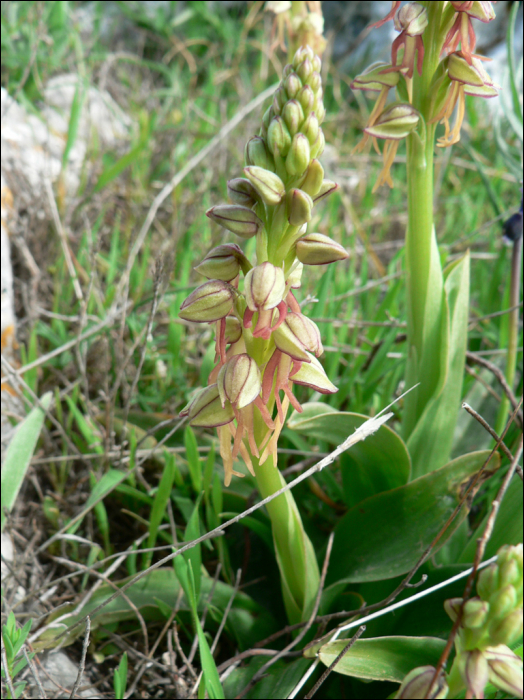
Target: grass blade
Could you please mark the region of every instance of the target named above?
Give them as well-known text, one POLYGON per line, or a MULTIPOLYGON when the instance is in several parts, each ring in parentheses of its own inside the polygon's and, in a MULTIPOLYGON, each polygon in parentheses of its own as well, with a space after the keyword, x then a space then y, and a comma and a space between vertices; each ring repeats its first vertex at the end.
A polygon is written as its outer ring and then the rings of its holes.
POLYGON ((18 427, 7 449, 1 475, 1 530, 3 531, 6 519, 5 509, 10 512, 13 507, 29 465, 44 422, 45 414, 43 409, 47 409, 51 403, 52 393, 48 391, 40 400, 41 406, 35 406, 18 427))

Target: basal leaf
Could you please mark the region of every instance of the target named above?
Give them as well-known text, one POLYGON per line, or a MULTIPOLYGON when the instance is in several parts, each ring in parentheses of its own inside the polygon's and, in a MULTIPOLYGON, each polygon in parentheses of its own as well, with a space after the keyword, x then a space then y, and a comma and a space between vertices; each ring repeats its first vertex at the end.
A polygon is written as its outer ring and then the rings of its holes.
MULTIPOLYGON (((399 576, 410 570, 443 526, 458 504, 472 477, 483 465, 490 452, 482 451, 468 454, 450 462, 440 469, 393 490, 380 493, 359 503, 343 516, 336 528, 334 544, 328 572, 328 583, 375 581, 399 576)), ((438 543, 437 549, 448 539, 467 515, 472 501, 472 493, 445 535, 438 543)), ((481 484, 500 465, 500 459, 497 455, 492 459, 483 479, 479 480, 475 492, 481 484)))
MULTIPOLYGON (((407 637, 400 636, 366 639, 359 639, 355 643, 335 666, 334 671, 346 675, 368 680, 401 682, 409 671, 416 667, 424 665, 436 665, 445 646, 447 640, 430 637, 407 637)), ((330 666, 348 643, 346 639, 329 642, 320 648, 318 655, 320 659, 326 666, 330 666)))
MULTIPOLYGON (((409 454, 403 441, 389 426, 383 425, 373 436, 366 440, 358 443, 341 457, 341 470, 346 503, 351 507, 362 500, 381 492, 390 490, 406 484, 410 476, 411 464, 409 454)), ((335 445, 340 444, 369 418, 360 414, 336 411, 321 403, 310 403, 305 405, 303 414, 293 413, 288 424, 291 429, 314 438, 325 440, 335 445)))

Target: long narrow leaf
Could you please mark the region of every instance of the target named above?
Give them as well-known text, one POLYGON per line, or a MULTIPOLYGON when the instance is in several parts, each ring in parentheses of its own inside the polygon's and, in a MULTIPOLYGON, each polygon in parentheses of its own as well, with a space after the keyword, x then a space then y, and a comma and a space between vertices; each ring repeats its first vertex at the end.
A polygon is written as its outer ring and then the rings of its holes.
POLYGON ((48 391, 40 400, 41 406, 34 407, 18 427, 8 447, 2 468, 1 481, 1 530, 3 531, 6 519, 5 510, 11 512, 28 468, 45 419, 45 411, 51 403, 52 393, 48 391))

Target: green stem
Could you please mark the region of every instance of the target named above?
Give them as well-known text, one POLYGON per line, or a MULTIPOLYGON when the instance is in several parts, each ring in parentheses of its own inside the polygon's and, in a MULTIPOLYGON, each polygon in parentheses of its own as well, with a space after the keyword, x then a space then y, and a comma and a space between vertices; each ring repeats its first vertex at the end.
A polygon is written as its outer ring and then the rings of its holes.
MULTIPOLYGON (((313 547, 306 533, 296 504, 290 490, 286 492, 266 505, 271 522, 278 565, 280 570, 284 601, 289 620, 291 624, 308 619, 319 585, 319 571, 313 547)), ((286 483, 271 456, 261 465, 256 458, 252 458, 258 489, 263 499, 282 488, 286 483)), ((255 437, 259 445, 268 429, 255 413, 255 437)))
MULTIPOLYGON (((520 286, 522 255, 522 236, 513 243, 510 288, 510 299, 509 306, 514 309, 509 314, 508 345, 505 374, 508 385, 512 390, 515 378, 518 352, 519 316, 520 286)), ((499 408, 495 429, 498 434, 502 432, 508 419, 509 402, 508 398, 504 395, 499 408)))
POLYGON ((420 112, 426 127, 421 133, 413 133, 407 139, 408 219, 406 238, 406 254, 408 310, 408 359, 406 373, 406 383, 410 386, 417 382, 421 383, 420 387, 406 397, 403 425, 404 437, 408 438, 437 384, 440 366, 439 357, 439 340, 443 279, 433 222, 433 166, 435 124, 429 124, 432 79, 438 66, 442 43, 441 32, 442 2, 427 2, 428 26, 424 35, 425 52, 422 75, 415 71, 413 79, 413 105, 420 112))

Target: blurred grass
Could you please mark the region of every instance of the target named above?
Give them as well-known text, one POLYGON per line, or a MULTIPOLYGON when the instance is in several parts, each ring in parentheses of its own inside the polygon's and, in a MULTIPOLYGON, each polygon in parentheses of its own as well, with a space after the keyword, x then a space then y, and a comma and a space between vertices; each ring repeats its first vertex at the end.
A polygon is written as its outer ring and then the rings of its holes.
MULTIPOLYGON (((101 321, 108 324, 85 342, 77 342, 23 375, 32 392, 54 391, 56 416, 76 450, 75 454, 57 431, 49 431, 44 450, 34 462, 45 535, 76 532, 92 544, 57 539, 49 546, 52 555, 65 554, 80 569, 110 555, 130 548, 117 574, 134 574, 165 553, 131 554, 133 549, 175 544, 189 538, 186 525, 195 533, 216 527, 224 512, 237 513, 252 501, 254 484, 249 476, 223 491, 221 467, 215 464, 214 431, 176 430, 178 413, 195 389, 205 383, 213 364, 212 327, 181 322, 177 313, 188 292, 202 281, 192 269, 212 246, 235 239, 205 218, 206 208, 225 200, 227 179, 241 175, 244 142, 256 133, 265 105, 250 113, 228 138, 172 192, 160 208, 124 286, 130 306, 113 321, 119 288, 133 242, 158 191, 243 107, 280 77, 281 56, 267 56, 268 20, 257 3, 229 8, 220 2, 162 3, 146 10, 140 3, 12 2, 2 4, 2 85, 26 107, 38 114, 43 87, 50 78, 63 72, 79 73, 87 84, 105 87, 133 120, 132 136, 124 152, 102 152, 96 143, 89 144, 94 176, 83 178, 75 202, 63 203, 60 214, 74 234, 70 242, 86 302, 79 301, 55 233, 50 227, 39 287, 39 304, 45 313, 22 306, 20 333, 22 364, 58 350, 101 321), (86 518, 69 524, 87 505, 86 518), (151 309, 156 295, 159 306, 151 322, 151 309), (164 272, 154 272, 160 259, 164 272)), ((382 163, 375 155, 351 156, 370 105, 356 100, 336 65, 326 66, 326 151, 322 159, 327 176, 341 184, 341 191, 317 209, 309 229, 327 233, 349 249, 350 259, 324 270, 308 268, 298 297, 321 330, 325 347, 324 366, 340 392, 327 398, 297 387, 299 401, 326 400, 337 409, 372 415, 390 402, 403 383, 405 351, 405 291, 402 277, 406 190, 402 145, 393 172, 395 188, 371 192, 382 163)), ((469 248, 472 254, 470 350, 484 352, 501 367, 507 340, 507 315, 487 317, 508 307, 510 251, 501 242, 501 222, 519 206, 519 183, 508 169, 491 126, 493 116, 484 100, 468 101, 467 144, 439 154, 437 161, 436 224, 442 259, 449 262, 469 248)), ((217 572, 230 584, 240 566, 250 594, 280 621, 284 619, 267 518, 260 510, 245 525, 202 547, 202 562, 191 562, 207 577, 217 572)), ((301 484, 293 491, 313 541, 320 551, 344 506, 336 469, 316 475, 316 485, 301 484)), ((465 377, 464 396, 475 395, 475 408, 489 419, 496 415, 500 390, 489 374, 465 377)), ((329 449, 326 444, 283 430, 280 469, 329 449)), ((461 417, 457 432, 457 450, 481 449, 490 439, 461 417)), ((115 655, 115 625, 95 630, 92 640, 100 662, 115 655)), ((235 633, 226 626, 218 658, 234 655, 235 633)), ((183 648, 193 641, 189 616, 180 615, 183 648)), ((480 522, 499 477, 491 481, 477 512, 480 522)), ((141 628, 135 619, 117 630, 133 636, 141 628)), ((510 448, 518 432, 511 427, 507 442, 510 448)), ((246 253, 254 253, 253 241, 246 242, 246 253)), ((515 394, 523 392, 521 374, 515 394)), ((68 146, 75 137, 73 119, 68 146)))

